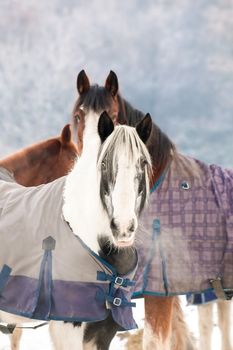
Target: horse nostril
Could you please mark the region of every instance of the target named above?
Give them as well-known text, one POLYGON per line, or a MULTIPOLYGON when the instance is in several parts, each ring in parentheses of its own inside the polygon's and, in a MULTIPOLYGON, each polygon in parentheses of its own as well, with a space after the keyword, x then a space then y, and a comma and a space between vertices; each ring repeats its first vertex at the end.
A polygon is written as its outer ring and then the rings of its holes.
POLYGON ((134 232, 135 230, 135 223, 133 219, 128 228, 129 233, 130 232, 134 232))
POLYGON ((116 223, 114 219, 112 219, 110 223, 110 226, 112 230, 118 230, 117 224, 116 223))

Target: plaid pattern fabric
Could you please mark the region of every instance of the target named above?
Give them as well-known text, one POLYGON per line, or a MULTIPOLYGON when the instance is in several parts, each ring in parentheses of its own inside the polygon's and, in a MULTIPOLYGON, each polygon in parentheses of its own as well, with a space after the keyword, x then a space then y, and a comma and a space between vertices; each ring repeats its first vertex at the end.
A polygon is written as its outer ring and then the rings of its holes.
POLYGON ((174 159, 162 183, 151 195, 148 208, 144 211, 141 222, 144 232, 139 230, 137 241, 141 266, 137 275, 137 282, 135 290, 135 296, 146 292, 160 295, 185 294, 189 292, 202 292, 211 289, 210 280, 221 276, 224 288, 233 288, 233 171, 223 169, 215 165, 208 166, 200 161, 177 154, 174 159))

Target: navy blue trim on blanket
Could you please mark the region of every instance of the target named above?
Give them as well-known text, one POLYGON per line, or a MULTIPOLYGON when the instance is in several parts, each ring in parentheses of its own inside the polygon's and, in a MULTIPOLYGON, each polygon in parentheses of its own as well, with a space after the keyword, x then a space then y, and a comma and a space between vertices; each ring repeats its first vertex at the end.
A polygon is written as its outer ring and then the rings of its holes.
MULTIPOLYGON (((143 295, 156 296, 174 296, 185 295, 186 297, 187 293, 185 292, 178 292, 174 293, 172 292, 168 292, 168 294, 163 293, 159 292, 155 292, 149 291, 145 289, 146 290, 137 291, 139 292, 134 292, 132 296, 131 295, 131 299, 135 299, 142 298, 145 296, 143 295)), ((191 294, 200 293, 204 293, 213 291, 212 287, 203 291, 190 291, 191 294)))
POLYGON ((39 293, 37 301, 37 306, 34 311, 33 316, 34 318, 49 320, 49 317, 51 309, 51 303, 52 281, 52 252, 50 251, 45 251, 41 267, 41 271, 39 281, 39 293))
POLYGON ((0 273, 0 294, 1 294, 9 278, 10 274, 12 270, 9 266, 5 264, 5 266, 4 264, 0 273))
MULTIPOLYGON (((163 282, 164 286, 165 294, 168 295, 168 282, 167 271, 165 255, 164 256, 163 248, 160 241, 158 241, 159 251, 161 259, 162 266, 162 270, 163 282)), ((153 221, 153 231, 155 231, 155 236, 157 240, 161 233, 161 230, 160 221, 157 219, 153 221)))
MULTIPOLYGON (((157 238, 158 234, 158 229, 160 232, 160 221, 158 220, 154 220, 153 223, 152 237, 152 241, 151 248, 152 246, 150 253, 150 257, 144 271, 143 278, 143 290, 145 290, 147 286, 148 282, 148 274, 151 266, 151 262, 155 254, 155 246, 154 242, 157 238)), ((133 296, 136 297, 136 294, 138 293, 134 293, 133 296)))
POLYGON ((214 292, 215 291, 209 291, 207 292, 198 294, 194 294, 188 293, 186 297, 186 298, 188 305, 200 305, 215 301, 217 298, 214 292))
MULTIPOLYGON (((45 272, 48 256, 48 251, 45 251, 44 254, 43 259, 41 265, 39 277, 39 281, 38 285, 37 294, 35 302, 35 306, 33 311, 33 315, 37 314, 36 309, 38 305, 41 298, 41 294, 43 293, 44 285, 44 278, 45 272)), ((40 319, 39 315, 38 314, 38 319, 40 319)))
POLYGON ((41 265, 39 280, 38 292, 36 300, 36 306, 33 313, 33 317, 40 319, 48 320, 50 315, 51 307, 52 283, 52 252, 55 248, 56 240, 50 236, 43 240, 42 247, 44 251, 43 259, 41 265))
POLYGON ((155 183, 150 190, 150 193, 152 193, 158 188, 165 178, 171 163, 171 161, 170 161, 164 171, 160 177, 155 183))
POLYGON ((163 181, 166 175, 166 173, 163 173, 161 176, 152 187, 150 190, 150 193, 154 192, 159 186, 163 181))

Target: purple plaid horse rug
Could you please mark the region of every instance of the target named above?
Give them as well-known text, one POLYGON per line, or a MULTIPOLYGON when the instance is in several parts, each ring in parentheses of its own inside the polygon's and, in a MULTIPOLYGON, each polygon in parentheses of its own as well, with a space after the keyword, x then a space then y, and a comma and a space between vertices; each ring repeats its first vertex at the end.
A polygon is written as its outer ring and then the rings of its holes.
POLYGON ((166 171, 151 192, 149 205, 144 212, 141 223, 142 230, 138 234, 139 267, 136 278, 137 282, 133 296, 139 296, 143 294, 164 295, 170 295, 205 292, 213 289, 224 296, 233 289, 233 170, 224 170, 220 167, 215 165, 208 166, 201 162, 191 158, 176 154, 166 171))

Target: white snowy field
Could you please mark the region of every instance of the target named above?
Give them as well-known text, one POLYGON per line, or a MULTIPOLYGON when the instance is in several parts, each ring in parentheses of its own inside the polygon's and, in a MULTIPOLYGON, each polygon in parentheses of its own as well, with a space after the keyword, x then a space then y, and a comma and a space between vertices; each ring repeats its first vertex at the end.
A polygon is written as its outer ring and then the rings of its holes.
MULTIPOLYGON (((48 326, 45 326, 36 330, 24 330, 21 343, 20 350, 52 350, 53 348, 49 336, 48 330, 48 326)), ((184 297, 182 297, 183 308, 187 322, 192 332, 196 339, 198 338, 197 316, 197 312, 196 307, 190 306, 187 307, 184 297)), ((217 324, 217 317, 215 309, 214 318, 214 330, 212 338, 212 350, 221 350, 221 343, 219 330, 217 324)), ((143 327, 144 310, 143 305, 143 300, 141 299, 137 301, 137 306, 135 310, 134 315, 139 327, 143 327)), ((110 348, 112 350, 125 350, 125 342, 120 340, 116 336, 110 348)), ((0 334, 0 350, 10 350, 10 346, 8 337, 4 335, 0 334)), ((232 312, 232 319, 231 326, 233 323, 233 309, 232 312)), ((233 337, 233 331, 232 333, 232 339, 233 337)))

